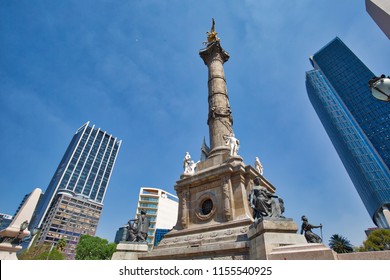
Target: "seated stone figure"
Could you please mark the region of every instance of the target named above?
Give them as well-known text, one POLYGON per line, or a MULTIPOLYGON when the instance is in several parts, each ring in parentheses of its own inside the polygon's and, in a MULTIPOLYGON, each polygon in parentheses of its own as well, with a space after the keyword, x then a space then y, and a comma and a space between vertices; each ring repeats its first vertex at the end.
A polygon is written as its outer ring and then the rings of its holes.
POLYGON ((138 219, 129 220, 126 229, 127 229, 126 240, 126 241, 135 242, 148 242, 146 241, 148 234, 148 230, 150 225, 150 221, 149 220, 146 216, 146 212, 142 210, 141 209, 141 214, 138 218, 138 219))
POLYGON ((138 230, 138 222, 135 218, 135 220, 129 220, 128 223, 127 228, 127 232, 126 241, 130 241, 132 242, 136 241, 137 234, 138 230))
POLYGON ((249 196, 249 200, 250 206, 253 210, 253 217, 255 221, 255 226, 263 220, 263 217, 284 218, 282 215, 284 211, 284 204, 283 200, 274 194, 269 191, 268 189, 261 185, 261 181, 259 177, 257 177, 253 180, 255 185, 252 190, 249 196), (276 202, 275 198, 279 198, 276 202))
POLYGON ((141 209, 141 214, 138 219, 138 227, 137 238, 137 242, 146 242, 147 237, 150 224, 150 222, 148 218, 146 216, 146 212, 142 210, 141 209))

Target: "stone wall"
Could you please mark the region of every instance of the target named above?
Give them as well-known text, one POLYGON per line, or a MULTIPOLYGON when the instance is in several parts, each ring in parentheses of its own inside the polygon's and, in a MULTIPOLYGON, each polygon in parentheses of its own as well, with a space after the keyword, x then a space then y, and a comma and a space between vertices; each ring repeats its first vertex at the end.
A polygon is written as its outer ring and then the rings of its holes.
POLYGON ((342 254, 337 254, 337 259, 340 260, 390 260, 390 250, 386 250, 388 251, 377 251, 365 252, 361 252, 342 254))

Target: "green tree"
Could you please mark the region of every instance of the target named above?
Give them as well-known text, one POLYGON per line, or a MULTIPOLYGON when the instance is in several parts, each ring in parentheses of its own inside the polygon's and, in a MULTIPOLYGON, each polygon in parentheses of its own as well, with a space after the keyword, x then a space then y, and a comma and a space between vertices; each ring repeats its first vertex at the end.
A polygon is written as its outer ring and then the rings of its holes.
POLYGON ((65 238, 64 237, 62 238, 58 241, 56 245, 56 249, 61 252, 65 249, 67 242, 65 238))
POLYGON ((367 238, 363 243, 363 244, 359 249, 359 251, 375 251, 390 250, 390 230, 388 229, 377 229, 372 232, 371 232, 367 238))
POLYGON ((59 251, 55 248, 54 247, 53 249, 51 244, 43 244, 39 245, 33 246, 28 249, 23 251, 18 255, 18 259, 21 260, 64 260, 65 256, 59 251))
POLYGON ((329 247, 333 250, 338 253, 349 253, 353 252, 353 247, 348 239, 342 236, 337 234, 333 234, 330 239, 329 242, 329 247))
POLYGON ((82 235, 79 242, 76 247, 76 253, 75 260, 110 260, 113 254, 116 250, 116 243, 110 243, 105 239, 99 237, 95 237, 88 235, 82 235))

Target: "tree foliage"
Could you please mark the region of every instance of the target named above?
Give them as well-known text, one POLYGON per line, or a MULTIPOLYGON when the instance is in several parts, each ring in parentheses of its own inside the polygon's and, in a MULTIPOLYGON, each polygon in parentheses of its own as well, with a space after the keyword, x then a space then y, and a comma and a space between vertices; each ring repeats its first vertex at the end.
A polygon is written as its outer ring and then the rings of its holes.
POLYGON ((61 252, 65 249, 67 242, 65 238, 64 237, 62 238, 58 241, 56 245, 56 249, 61 252))
POLYGON ((53 249, 51 244, 40 244, 42 245, 37 245, 33 246, 28 249, 23 251, 18 255, 18 259, 21 260, 64 260, 65 256, 59 251, 55 248, 54 247, 53 249))
POLYGON ((329 247, 333 250, 338 253, 350 253, 354 251, 353 248, 353 247, 348 239, 342 236, 337 234, 333 234, 330 239, 329 242, 329 247))
POLYGON ((375 251, 390 250, 390 230, 388 229, 377 229, 372 232, 369 235, 366 240, 363 244, 359 249, 359 251, 375 251))
POLYGON ((116 250, 116 243, 110 243, 105 239, 99 237, 95 237, 88 235, 82 235, 79 242, 76 247, 76 253, 75 260, 110 260, 113 254, 116 250))

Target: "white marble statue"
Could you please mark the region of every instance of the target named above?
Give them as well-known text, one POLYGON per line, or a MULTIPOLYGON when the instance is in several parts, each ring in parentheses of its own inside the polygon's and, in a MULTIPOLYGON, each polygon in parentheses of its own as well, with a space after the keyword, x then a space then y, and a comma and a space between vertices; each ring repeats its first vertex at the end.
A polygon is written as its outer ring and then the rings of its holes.
POLYGON ((236 138, 235 137, 234 133, 230 133, 232 134, 229 136, 225 135, 224 138, 226 142, 227 143, 225 144, 230 146, 230 156, 237 156, 238 154, 239 144, 240 146, 239 140, 236 138))
POLYGON ((199 162, 199 161, 195 163, 191 158, 190 154, 187 151, 184 158, 183 166, 184 170, 184 174, 188 175, 192 175, 195 174, 195 170, 197 165, 199 162))
POLYGON ((189 171, 191 161, 191 157, 189 153, 190 152, 186 152, 183 163, 184 173, 187 173, 188 169, 189 171))
POLYGON ((256 157, 255 164, 255 168, 262 176, 263 174, 263 167, 259 159, 259 157, 256 157))

